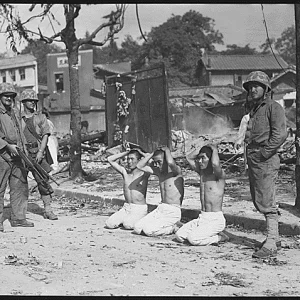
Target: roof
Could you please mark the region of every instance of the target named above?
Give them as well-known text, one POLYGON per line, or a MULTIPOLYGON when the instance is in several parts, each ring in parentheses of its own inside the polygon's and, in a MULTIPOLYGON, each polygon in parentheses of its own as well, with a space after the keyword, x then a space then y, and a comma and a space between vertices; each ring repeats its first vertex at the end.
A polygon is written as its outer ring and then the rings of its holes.
POLYGON ((170 88, 169 91, 169 96, 170 98, 181 97, 197 97, 201 96, 201 97, 205 94, 203 93, 208 93, 221 94, 230 98, 237 95, 243 93, 244 89, 237 86, 231 85, 225 85, 221 86, 204 86, 192 87, 170 88))
POLYGON ((192 106, 194 105, 204 107, 211 107, 217 105, 228 105, 234 102, 232 99, 233 95, 239 94, 244 90, 240 88, 232 85, 226 85, 224 86, 202 86, 185 88, 175 88, 169 89, 169 99, 172 104, 176 107, 182 107, 182 99, 186 100, 185 106, 192 106))
POLYGON ((96 71, 105 71, 116 74, 120 73, 120 74, 124 73, 131 72, 131 63, 130 61, 128 62, 124 62, 108 64, 94 64, 93 66, 96 71))
POLYGON ((205 55, 202 59, 207 69, 212 70, 247 70, 251 71, 256 70, 280 70, 283 68, 287 68, 288 64, 278 55, 276 56, 278 63, 273 55, 265 55, 259 54, 261 55, 205 55), (279 66, 278 61, 280 64, 279 66))
POLYGON ((26 54, 22 55, 17 55, 17 56, 0 59, 0 69, 15 68, 28 65, 32 65, 36 62, 36 58, 33 55, 29 54, 26 54))
POLYGON ((272 78, 271 79, 271 83, 277 80, 281 77, 287 74, 287 73, 291 73, 296 75, 296 70, 293 68, 289 68, 286 70, 284 70, 277 75, 272 78))
POLYGON ((296 99, 296 91, 295 91, 288 93, 283 96, 283 99, 286 100, 292 100, 296 99))

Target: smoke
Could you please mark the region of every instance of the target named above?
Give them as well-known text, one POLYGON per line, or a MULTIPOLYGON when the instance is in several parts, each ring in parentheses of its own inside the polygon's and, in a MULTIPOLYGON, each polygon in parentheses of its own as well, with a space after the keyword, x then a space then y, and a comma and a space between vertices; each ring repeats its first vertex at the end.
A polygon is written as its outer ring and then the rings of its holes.
POLYGON ((211 134, 214 135, 222 135, 227 133, 233 129, 233 125, 232 121, 224 116, 218 116, 208 112, 198 107, 191 107, 184 109, 183 119, 184 119, 183 123, 184 129, 195 135, 211 134))

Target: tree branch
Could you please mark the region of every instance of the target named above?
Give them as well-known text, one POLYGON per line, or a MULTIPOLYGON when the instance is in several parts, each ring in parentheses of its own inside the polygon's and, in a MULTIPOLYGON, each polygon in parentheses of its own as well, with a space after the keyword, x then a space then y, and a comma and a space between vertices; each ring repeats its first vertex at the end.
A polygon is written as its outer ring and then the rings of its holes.
POLYGON ((79 45, 88 44, 100 46, 103 46, 109 39, 113 38, 114 34, 118 32, 123 28, 124 24, 124 15, 126 8, 127 7, 123 4, 122 3, 119 7, 117 4, 117 11, 115 12, 112 11, 110 15, 103 17, 106 18, 110 17, 109 18, 111 19, 107 22, 102 24, 95 29, 90 36, 87 37, 83 39, 78 39, 79 45), (97 42, 92 40, 96 37, 96 36, 102 29, 107 27, 111 27, 109 32, 102 42, 97 42), (116 29, 115 25, 120 25, 116 29))
MULTIPOLYGON (((32 16, 26 20, 26 21, 22 23, 23 27, 26 23, 29 23, 32 19, 41 18, 45 17, 53 6, 55 5, 53 4, 47 4, 46 9, 45 7, 44 11, 37 15, 33 16, 32 16)), ((30 11, 32 11, 33 10, 32 5, 29 10, 30 11)))

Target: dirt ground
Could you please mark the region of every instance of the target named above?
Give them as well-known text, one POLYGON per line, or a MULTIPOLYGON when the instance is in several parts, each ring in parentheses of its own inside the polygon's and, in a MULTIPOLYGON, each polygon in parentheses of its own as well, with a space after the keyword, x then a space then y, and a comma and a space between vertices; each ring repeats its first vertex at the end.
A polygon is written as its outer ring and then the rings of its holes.
MULTIPOLYGON (((300 263, 299 258, 300 236, 282 237, 283 247, 276 258, 262 261, 251 258, 253 243, 265 239, 261 232, 243 230, 237 227, 226 226, 231 240, 223 245, 199 247, 178 244, 174 239, 174 235, 156 238, 135 235, 130 231, 121 229, 109 230, 104 228, 104 221, 119 207, 110 207, 95 200, 86 202, 79 199, 71 199, 55 196, 53 206, 60 219, 56 221, 45 220, 41 215, 41 202, 35 192, 31 197, 28 210, 28 219, 36 224, 34 228, 12 228, 7 220, 4 222, 5 232, 0 235, 0 262, 2 269, 0 283, 0 295, 60 295, 121 296, 233 296, 298 296, 300 292, 300 263)), ((240 189, 239 185, 227 187, 227 193, 234 193, 240 189)), ((110 182, 102 185, 104 190, 114 188, 110 182)), ((102 171, 103 181, 107 180, 108 174, 112 172, 107 168, 107 174, 102 171)), ((156 189, 155 182, 151 182, 150 189, 156 189)), ((115 178, 115 183, 120 189, 119 178, 115 178)))

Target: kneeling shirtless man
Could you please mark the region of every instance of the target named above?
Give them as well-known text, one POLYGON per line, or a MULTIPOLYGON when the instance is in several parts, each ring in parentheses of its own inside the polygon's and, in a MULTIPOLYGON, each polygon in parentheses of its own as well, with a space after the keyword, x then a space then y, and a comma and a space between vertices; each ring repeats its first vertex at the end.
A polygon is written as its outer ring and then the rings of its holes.
POLYGON ((121 153, 116 154, 108 157, 108 161, 113 168, 122 175, 123 179, 123 191, 126 202, 122 208, 122 209, 110 216, 105 223, 106 227, 111 229, 119 227, 121 224, 126 229, 133 229, 135 223, 147 214, 146 194, 147 190, 149 176, 150 175, 136 168, 136 166, 140 158, 144 155, 143 152, 138 149, 134 149, 121 153), (125 157, 127 155, 127 163, 128 169, 120 165, 117 161, 125 157))
POLYGON ((152 153, 146 156, 137 163, 137 168, 150 174, 158 176, 162 201, 155 210, 150 213, 135 224, 134 229, 135 233, 140 234, 143 232, 148 236, 154 236, 172 234, 174 231, 175 225, 181 218, 181 205, 184 193, 184 182, 181 170, 174 160, 170 152, 169 148, 164 146, 165 147, 159 147, 152 153), (153 160, 149 166, 147 164, 151 158, 153 160))
POLYGON ((196 149, 186 157, 189 164, 200 176, 200 190, 201 212, 198 218, 191 221, 183 225, 176 233, 176 239, 180 242, 188 241, 191 245, 207 245, 215 243, 223 242, 229 239, 224 233, 220 233, 225 229, 226 222, 222 210, 222 204, 225 184, 224 173, 220 165, 220 163, 217 148, 212 145, 205 145, 200 150, 198 154, 196 149))

